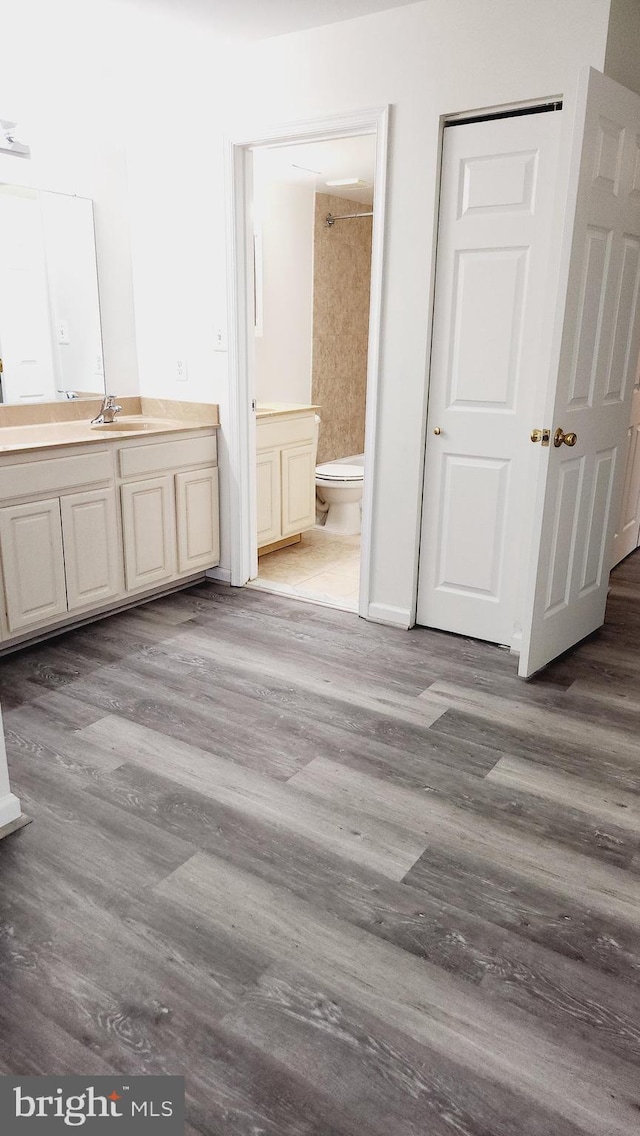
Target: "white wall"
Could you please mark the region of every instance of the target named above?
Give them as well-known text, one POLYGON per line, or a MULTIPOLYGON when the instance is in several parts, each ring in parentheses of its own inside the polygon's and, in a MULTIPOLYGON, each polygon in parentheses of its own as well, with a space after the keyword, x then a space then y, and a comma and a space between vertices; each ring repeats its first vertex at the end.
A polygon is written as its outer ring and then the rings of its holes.
POLYGON ((138 361, 142 393, 220 402, 222 421, 222 564, 228 564, 229 493, 224 435, 229 403, 227 354, 214 351, 216 327, 226 328, 226 218, 224 135, 243 137, 292 120, 388 103, 392 106, 381 378, 372 592, 377 611, 408 621, 415 589, 438 154, 439 117, 443 114, 547 95, 566 94, 569 112, 578 69, 586 63, 603 69, 610 0, 446 0, 435 0, 257 44, 241 53, 216 40, 209 31, 179 17, 156 18, 143 0, 116 3, 22 0, 3 16, 3 41, 11 44, 0 72, 0 114, 24 122, 34 154, 32 162, 0 157, 0 178, 93 197, 95 206, 106 369, 110 386, 120 395, 135 388, 138 361), (176 382, 176 359, 187 358, 188 382, 176 382))
POLYGON ((21 122, 23 139, 32 145, 31 161, 0 154, 0 180, 94 198, 105 365, 109 384, 118 395, 137 392, 137 360, 132 288, 125 148, 123 136, 123 87, 119 46, 123 41, 122 30, 109 4, 94 0, 89 4, 79 0, 18 0, 2 6, 2 39, 4 47, 0 72, 0 117, 21 122))
POLYGON ((372 590, 374 613, 408 624, 414 600, 419 530, 440 119, 440 115, 546 96, 564 95, 569 115, 579 69, 586 64, 603 69, 610 0, 482 0, 432 0, 319 29, 264 41, 240 51, 216 41, 208 30, 175 16, 152 18, 144 0, 128 0, 126 23, 131 82, 128 97, 128 168, 137 336, 142 393, 219 401, 221 408, 222 566, 229 567, 229 481, 225 449, 229 404, 227 354, 214 351, 216 326, 226 327, 226 215, 224 137, 247 138, 296 120, 391 103, 389 181, 376 484, 372 590), (188 383, 176 382, 175 360, 187 356, 188 383))
POLYGON ((256 44, 248 54, 244 79, 230 101, 236 109, 237 133, 245 137, 282 122, 388 103, 392 105, 382 343, 373 552, 372 600, 375 614, 408 624, 414 600, 420 513, 422 465, 439 141, 439 117, 445 114, 546 96, 564 95, 569 115, 579 70, 585 63, 603 69, 610 0, 536 0, 483 0, 428 0, 416 5, 256 44))
POLYGON ((640 93, 640 0, 611 0, 611 9, 604 72, 618 82, 636 92, 640 93))
POLYGON ((256 177, 254 181, 254 218, 261 245, 262 277, 262 334, 255 339, 256 396, 259 402, 277 401, 297 403, 311 402, 313 298, 313 249, 315 189, 313 185, 286 184, 256 177))

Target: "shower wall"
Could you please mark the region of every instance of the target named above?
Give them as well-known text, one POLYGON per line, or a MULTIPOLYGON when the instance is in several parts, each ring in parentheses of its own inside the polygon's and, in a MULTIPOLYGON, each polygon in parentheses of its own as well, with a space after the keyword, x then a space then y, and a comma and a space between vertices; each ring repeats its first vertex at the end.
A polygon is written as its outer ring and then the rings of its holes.
POLYGON ((329 194, 316 194, 314 236, 313 337, 312 370, 312 401, 321 407, 321 422, 317 459, 319 463, 363 452, 364 439, 371 260, 372 217, 341 221, 329 228, 324 225, 327 213, 339 214, 370 210, 372 206, 329 194))

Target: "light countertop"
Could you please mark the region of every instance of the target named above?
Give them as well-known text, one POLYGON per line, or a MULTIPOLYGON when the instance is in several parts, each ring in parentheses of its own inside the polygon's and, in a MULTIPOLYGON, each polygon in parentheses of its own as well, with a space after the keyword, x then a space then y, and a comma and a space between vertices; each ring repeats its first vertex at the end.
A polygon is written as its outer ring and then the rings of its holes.
POLYGON ((210 423, 140 415, 121 415, 114 423, 101 426, 91 426, 89 420, 50 422, 20 425, 0 426, 0 454, 36 451, 41 449, 90 444, 104 445, 108 441, 120 440, 187 431, 202 428, 214 428, 210 423))
POLYGON ((279 417, 291 417, 302 414, 309 413, 318 413, 321 408, 315 405, 285 403, 281 402, 274 402, 272 403, 258 403, 256 410, 256 418, 259 420, 266 418, 279 417))

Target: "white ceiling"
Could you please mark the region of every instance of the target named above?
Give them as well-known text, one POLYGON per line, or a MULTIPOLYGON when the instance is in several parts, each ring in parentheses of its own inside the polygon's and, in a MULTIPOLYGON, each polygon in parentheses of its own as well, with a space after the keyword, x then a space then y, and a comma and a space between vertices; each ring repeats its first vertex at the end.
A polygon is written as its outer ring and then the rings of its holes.
POLYGON ((373 191, 375 160, 375 136, 367 135, 270 149, 258 147, 254 152, 254 177, 257 187, 266 181, 295 184, 311 184, 318 191, 369 204, 373 201, 373 191), (330 180, 355 177, 366 183, 364 187, 326 187, 326 180, 330 180))
POLYGON ((258 40, 346 20, 384 10, 405 6, 412 0, 135 0, 141 8, 152 8, 205 22, 222 37, 243 40, 258 40))

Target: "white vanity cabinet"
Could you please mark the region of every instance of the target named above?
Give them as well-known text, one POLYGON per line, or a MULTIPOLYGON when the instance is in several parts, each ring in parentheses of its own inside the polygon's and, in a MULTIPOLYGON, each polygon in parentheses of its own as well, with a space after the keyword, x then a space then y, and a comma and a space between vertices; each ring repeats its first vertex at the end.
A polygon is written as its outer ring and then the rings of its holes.
POLYGON ((119 531, 115 491, 111 486, 61 497, 60 502, 67 599, 67 608, 71 611, 110 600, 122 591, 122 575, 119 531))
POLYGON ((0 545, 4 570, 5 594, 8 631, 15 633, 31 626, 44 623, 67 612, 67 603, 60 506, 59 498, 0 508, 0 545))
POLYGON ((176 572, 175 514, 173 498, 173 479, 169 474, 158 478, 123 485, 121 489, 124 554, 127 589, 131 591, 170 579, 176 572))
POLYGON ((125 571, 127 590, 133 591, 214 566, 219 558, 218 482, 216 436, 212 434, 159 441, 144 440, 122 447, 119 456, 121 488, 125 571))
POLYGON ((258 410, 257 427, 257 533, 259 551, 270 544, 284 543, 315 525, 315 475, 317 440, 316 407, 293 410, 258 410))
POLYGON ((0 556, 2 567, 0 582, 0 628, 3 648, 102 611, 112 610, 138 597, 149 596, 183 579, 194 578, 219 562, 218 472, 215 428, 207 427, 162 436, 114 440, 96 445, 67 445, 31 453, 0 454, 0 556))
POLYGON ((116 508, 112 458, 107 449, 79 446, 39 451, 33 455, 22 453, 3 456, 0 462, 0 499, 6 503, 0 509, 0 546, 4 583, 3 638, 7 639, 67 617, 70 613, 114 599, 123 590, 119 531, 116 508))
POLYGON ((122 573, 120 568, 119 539, 114 489, 104 488, 0 509, 0 547, 4 568, 7 627, 12 634, 91 604, 98 604, 110 599, 122 591, 122 573))
MULTIPOLYGON (((279 540, 282 536, 281 515, 281 453, 280 449, 264 450, 258 449, 257 458, 257 535, 259 548, 279 540)), ((260 426, 258 426, 258 441, 260 441, 260 426)))

